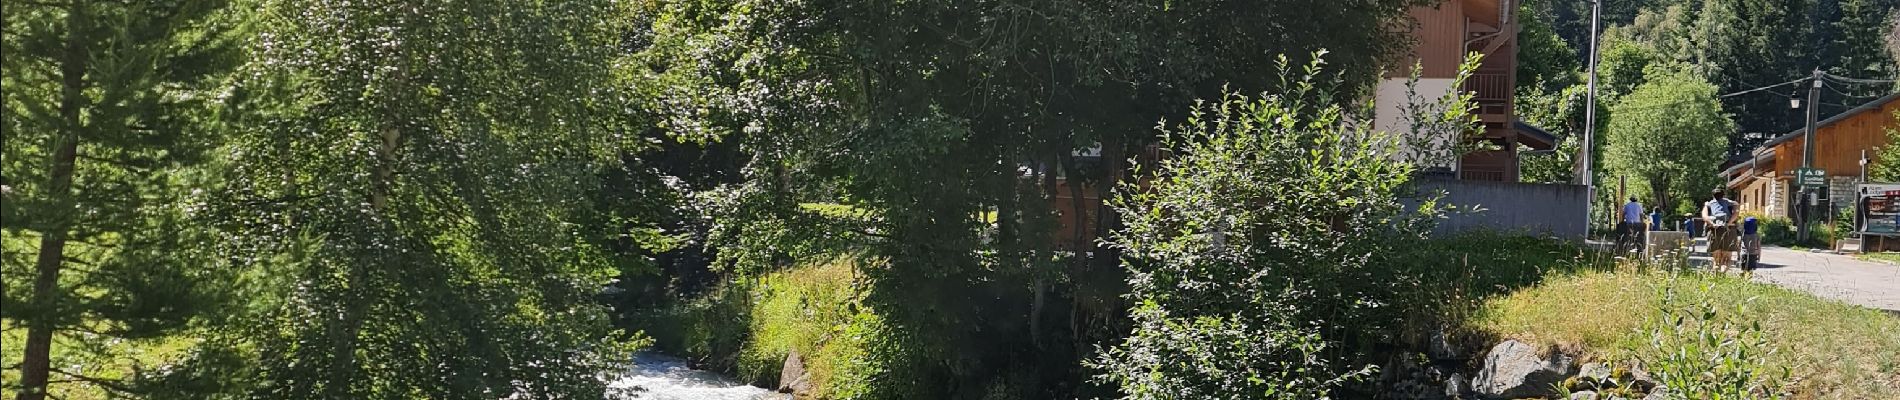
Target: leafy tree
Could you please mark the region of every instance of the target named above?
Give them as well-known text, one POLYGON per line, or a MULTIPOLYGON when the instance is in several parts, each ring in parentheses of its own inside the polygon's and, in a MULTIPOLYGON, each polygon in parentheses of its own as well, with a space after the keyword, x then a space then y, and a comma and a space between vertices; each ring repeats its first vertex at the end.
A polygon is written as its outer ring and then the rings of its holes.
POLYGON ((1393 143, 1386 134, 1339 122, 1351 112, 1326 103, 1332 93, 1313 63, 1289 90, 1253 98, 1233 94, 1199 107, 1183 123, 1164 129, 1162 142, 1174 155, 1150 167, 1155 175, 1149 184, 1124 184, 1111 203, 1128 220, 1126 229, 1115 233, 1111 242, 1126 253, 1134 329, 1089 364, 1103 372, 1098 379, 1117 385, 1125 398, 1326 398, 1329 393, 1372 372, 1350 355, 1342 322, 1353 320, 1359 329, 1376 330, 1381 289, 1361 284, 1390 281, 1379 277, 1383 258, 1425 232, 1436 210, 1430 202, 1409 212, 1399 199, 1414 166, 1388 159, 1393 143))
POLYGON ((1610 173, 1630 177, 1639 184, 1634 193, 1650 197, 1657 208, 1667 210, 1693 206, 1680 201, 1691 200, 1723 183, 1714 173, 1722 161, 1727 147, 1727 135, 1734 130, 1734 123, 1724 114, 1713 85, 1691 74, 1653 67, 1646 82, 1614 103, 1606 131, 1605 164, 1610 173))
POLYGON ((602 213, 603 181, 621 167, 620 151, 634 149, 626 83, 615 71, 624 56, 628 15, 612 1, 536 2, 532 1, 380 2, 290 0, 267 3, 263 31, 251 45, 258 56, 236 96, 256 112, 228 154, 234 166, 221 210, 233 239, 224 249, 260 272, 247 283, 255 292, 245 314, 215 339, 256 363, 246 397, 401 398, 599 398, 605 392, 601 376, 623 362, 627 341, 615 335, 594 295, 627 263, 605 250, 617 242, 663 245, 644 222, 602 213))
POLYGON ((1582 85, 1574 85, 1555 92, 1547 92, 1537 87, 1519 91, 1514 99, 1519 118, 1529 123, 1545 129, 1558 137, 1558 144, 1554 150, 1545 154, 1525 155, 1521 165, 1522 180, 1526 182, 1543 183, 1574 183, 1575 164, 1581 139, 1586 88, 1582 85))
POLYGON ((1646 81, 1645 71, 1653 65, 1664 62, 1655 48, 1630 40, 1611 39, 1604 42, 1598 67, 1599 97, 1614 98, 1631 92, 1646 81))
MULTIPOLYGON (((656 84, 642 94, 670 135, 737 144, 748 159, 744 182, 712 197, 768 196, 772 198, 725 202, 751 206, 715 224, 728 227, 755 221, 795 221, 800 202, 839 202, 863 212, 868 226, 843 236, 881 261, 865 272, 871 291, 867 302, 890 317, 893 326, 923 340, 917 367, 939 380, 918 383, 931 396, 983 387, 989 371, 1010 368, 1072 372, 1077 359, 1090 341, 1119 334, 1113 323, 1125 309, 1111 291, 1060 285, 1115 274, 1113 249, 1090 245, 1089 239, 1118 226, 1116 214, 1082 202, 1050 206, 1059 189, 1078 199, 1113 188, 1124 161, 1150 143, 1153 121, 1183 112, 1194 99, 1216 96, 1223 86, 1253 92, 1286 84, 1259 71, 1278 54, 1305 54, 1324 47, 1342 67, 1341 103, 1365 93, 1396 53, 1408 47, 1404 33, 1389 26, 1418 0, 1353 2, 1302 0, 1264 6, 1218 1, 975 2, 939 0, 902 1, 652 2, 641 17, 652 24, 651 44, 642 49, 643 78, 656 84), (1028 289, 1027 304, 984 308, 983 293, 1019 293, 1028 289), (1056 208, 1091 223, 1054 233, 1056 208), (1061 252, 1053 246, 1058 234, 1084 244, 1085 248, 1061 252), (1041 325, 1062 310, 1068 310, 1075 327, 1041 325), (958 351, 971 348, 1028 348, 1029 354, 958 351), (1078 150, 1100 148, 1099 162, 1078 155, 1078 150), (986 332, 1028 332, 1011 338, 986 332)), ((799 245, 768 240, 738 240, 714 244, 740 271, 769 267, 799 245)), ((828 233, 810 232, 775 237, 798 238, 828 233)), ((1049 373, 1051 381, 1073 377, 1049 373)))
MULTIPOLYGON (((1889 127, 1884 130, 1888 145, 1881 147, 1874 152, 1873 161, 1867 171, 1867 178, 1874 182, 1900 182, 1900 128, 1889 127)), ((1896 118, 1900 118, 1900 112, 1896 112, 1896 118)))
POLYGON ((1581 61, 1577 56, 1578 50, 1562 39, 1554 30, 1548 16, 1534 11, 1541 1, 1519 3, 1519 12, 1522 27, 1518 34, 1519 49, 1517 56, 1517 87, 1521 91, 1534 86, 1547 90, 1555 90, 1581 82, 1580 69, 1581 61))
MULTIPOLYGON (((1816 45, 1808 38, 1812 35, 1809 0, 1708 0, 1697 23, 1697 33, 1708 37, 1700 43, 1708 47, 1708 80, 1716 84, 1722 94, 1784 82, 1809 75, 1814 68, 1816 45)), ((1731 140, 1733 152, 1738 153, 1758 144, 1742 135, 1749 132, 1774 133, 1787 132, 1800 126, 1804 110, 1791 110, 1787 104, 1786 93, 1760 93, 1723 99, 1723 107, 1735 115, 1738 128, 1731 140)))
POLYGON ((4 9, 4 114, 0 114, 6 137, 0 177, 0 217, 5 255, 0 271, 5 277, 5 355, 18 363, 18 371, 8 371, 5 389, 26 400, 73 394, 84 387, 106 388, 120 396, 148 395, 160 373, 139 374, 170 362, 116 352, 130 346, 172 342, 190 349, 195 343, 184 338, 199 329, 226 304, 231 267, 206 251, 218 239, 202 221, 207 198, 195 189, 216 186, 203 169, 226 132, 227 110, 219 100, 226 74, 241 60, 235 36, 245 16, 223 1, 159 2, 70 2, 9 2, 4 9))

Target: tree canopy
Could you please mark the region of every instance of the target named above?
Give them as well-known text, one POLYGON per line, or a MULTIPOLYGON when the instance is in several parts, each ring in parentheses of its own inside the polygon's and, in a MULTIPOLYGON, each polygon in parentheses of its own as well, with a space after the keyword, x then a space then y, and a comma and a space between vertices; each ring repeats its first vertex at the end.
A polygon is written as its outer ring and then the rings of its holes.
POLYGON ((1633 195, 1652 199, 1652 207, 1663 210, 1680 210, 1693 207, 1693 201, 1724 183, 1714 173, 1723 160, 1728 147, 1727 136, 1735 127, 1717 98, 1715 86, 1689 73, 1651 67, 1644 83, 1622 98, 1612 109, 1606 132, 1605 164, 1610 173, 1631 177, 1637 184, 1633 195))

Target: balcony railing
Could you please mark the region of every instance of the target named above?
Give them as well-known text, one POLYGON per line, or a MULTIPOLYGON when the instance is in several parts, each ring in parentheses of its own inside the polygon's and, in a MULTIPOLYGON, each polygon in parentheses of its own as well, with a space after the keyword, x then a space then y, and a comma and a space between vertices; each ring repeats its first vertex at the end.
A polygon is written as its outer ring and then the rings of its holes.
POLYGON ((1508 75, 1501 73, 1474 73, 1464 82, 1462 90, 1473 94, 1473 101, 1477 104, 1479 114, 1504 114, 1512 96, 1512 89, 1508 75))

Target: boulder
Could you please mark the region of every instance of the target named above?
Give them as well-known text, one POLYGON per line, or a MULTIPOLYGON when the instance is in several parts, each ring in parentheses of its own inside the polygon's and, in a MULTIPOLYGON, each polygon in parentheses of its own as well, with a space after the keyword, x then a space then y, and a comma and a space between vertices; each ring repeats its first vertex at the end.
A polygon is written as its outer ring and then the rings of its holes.
POLYGON ((1568 397, 1568 400, 1597 400, 1599 396, 1596 392, 1590 391, 1582 391, 1573 393, 1568 397))
POLYGON ((1608 365, 1603 363, 1589 363, 1583 365, 1578 376, 1588 378, 1597 381, 1603 381, 1612 376, 1613 369, 1608 365))
POLYGON ((782 365, 777 391, 781 393, 788 393, 797 396, 805 396, 812 392, 811 378, 804 365, 801 355, 795 350, 788 353, 782 365))
POLYGON ((1664 386, 1657 386, 1650 390, 1642 400, 1664 400, 1669 399, 1668 392, 1668 388, 1664 386))
POLYGON ((1465 357, 1460 350, 1450 339, 1443 328, 1433 330, 1427 339, 1427 355, 1432 359, 1437 361, 1465 359, 1465 357))
POLYGON ((1444 394, 1446 398, 1456 399, 1460 399, 1468 397, 1471 391, 1469 381, 1462 373, 1451 373, 1444 382, 1444 394))
POLYGON ((1567 378, 1576 374, 1576 367, 1569 356, 1555 353, 1550 360, 1544 360, 1534 346, 1513 340, 1507 340, 1493 347, 1486 355, 1479 371, 1472 383, 1474 392, 1485 398, 1510 399, 1530 397, 1546 397, 1554 394, 1554 385, 1560 384, 1567 378))

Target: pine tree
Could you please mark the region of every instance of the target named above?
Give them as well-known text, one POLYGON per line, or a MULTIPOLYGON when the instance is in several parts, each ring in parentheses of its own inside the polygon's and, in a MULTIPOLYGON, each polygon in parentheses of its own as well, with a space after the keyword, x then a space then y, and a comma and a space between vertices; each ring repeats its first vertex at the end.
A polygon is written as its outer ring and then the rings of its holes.
POLYGON ((242 23, 223 1, 68 2, 10 2, 5 6, 4 71, 4 162, 0 162, 0 227, 4 227, 5 304, 6 354, 19 361, 17 386, 7 386, 20 400, 36 400, 89 387, 133 395, 150 390, 140 369, 148 367, 114 351, 121 345, 178 339, 224 304, 229 269, 202 248, 215 239, 202 222, 203 197, 187 189, 211 184, 202 170, 208 151, 218 145, 224 125, 218 94, 226 75, 240 60, 234 33, 242 23))
POLYGON ((1893 15, 1893 3, 1876 0, 1841 0, 1839 5, 1841 18, 1832 22, 1832 28, 1839 33, 1828 42, 1830 60, 1837 61, 1829 64, 1832 73, 1848 76, 1873 79, 1885 79, 1893 77, 1900 69, 1884 50, 1889 16, 1893 15))

